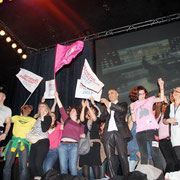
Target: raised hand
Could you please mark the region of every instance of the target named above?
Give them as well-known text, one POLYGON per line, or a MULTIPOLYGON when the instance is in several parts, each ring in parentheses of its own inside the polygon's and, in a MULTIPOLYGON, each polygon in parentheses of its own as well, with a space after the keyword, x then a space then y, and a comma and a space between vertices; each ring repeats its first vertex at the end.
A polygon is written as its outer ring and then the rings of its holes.
POLYGON ((89 101, 87 100, 86 99, 85 103, 88 109, 89 107, 90 109, 89 101))
POLYGON ((86 107, 86 104, 84 100, 82 100, 81 103, 82 107, 86 107))
POLYGON ((92 96, 89 98, 93 106, 94 105, 95 105, 94 97, 92 96))
POLYGON ((162 78, 158 78, 158 83, 160 87, 160 89, 164 89, 164 82, 162 78))
POLYGON ((108 108, 106 109, 109 109, 109 103, 110 103, 107 99, 103 98, 101 98, 100 102, 104 104, 106 104, 104 105, 108 108))

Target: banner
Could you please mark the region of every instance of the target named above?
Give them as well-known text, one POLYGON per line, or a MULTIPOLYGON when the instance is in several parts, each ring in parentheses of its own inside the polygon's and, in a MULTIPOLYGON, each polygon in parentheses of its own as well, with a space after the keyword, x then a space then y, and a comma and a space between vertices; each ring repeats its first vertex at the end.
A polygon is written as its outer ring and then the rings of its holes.
POLYGON ((90 67, 87 60, 85 58, 85 61, 82 72, 81 76, 81 80, 80 78, 82 84, 89 89, 94 90, 92 91, 100 92, 100 91, 103 87, 104 85, 97 77, 90 67))
POLYGON ((81 52, 84 46, 84 42, 82 41, 76 41, 76 42, 69 46, 65 46, 58 44, 57 43, 56 50, 55 62, 54 69, 54 75, 55 75, 57 71, 65 65, 70 63, 74 57, 75 58, 79 53, 80 52, 81 52))
POLYGON ((80 79, 78 79, 77 82, 75 96, 75 98, 88 99, 92 96, 93 96, 94 100, 98 102, 100 101, 102 92, 102 89, 97 93, 94 91, 90 89, 89 89, 82 85, 80 79))
POLYGON ((44 98, 47 99, 53 99, 56 97, 54 95, 56 90, 55 85, 55 80, 54 79, 52 80, 46 81, 45 85, 45 89, 44 98))
POLYGON ((30 92, 33 93, 34 91, 42 80, 43 78, 25 69, 21 68, 18 74, 16 75, 17 77, 25 88, 30 92))

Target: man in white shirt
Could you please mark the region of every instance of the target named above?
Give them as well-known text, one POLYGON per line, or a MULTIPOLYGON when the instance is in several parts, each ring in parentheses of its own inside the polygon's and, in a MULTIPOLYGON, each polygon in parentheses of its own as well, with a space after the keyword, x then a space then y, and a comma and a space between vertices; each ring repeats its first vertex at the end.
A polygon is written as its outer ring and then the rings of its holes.
POLYGON ((170 104, 167 108, 164 116, 163 123, 167 125, 168 124, 170 124, 171 138, 171 142, 174 150, 176 154, 177 158, 179 162, 179 167, 180 165, 180 87, 176 87, 174 90, 173 94, 174 102, 170 104))
POLYGON ((10 108, 4 105, 4 100, 5 102, 6 97, 5 93, 1 92, 0 93, 0 141, 5 140, 11 126, 11 117, 12 113, 10 108), (4 126, 5 123, 6 125, 5 129, 3 132, 4 126))
POLYGON ((100 117, 102 121, 106 121, 102 138, 103 143, 108 162, 108 164, 110 175, 111 178, 117 175, 117 168, 115 164, 115 147, 117 150, 120 161, 123 173, 124 178, 128 175, 129 170, 129 166, 127 156, 127 141, 131 140, 132 138, 131 132, 129 130, 127 123, 126 124, 125 119, 127 112, 127 103, 125 102, 119 103, 118 100, 119 95, 117 90, 111 88, 108 92, 108 97, 110 101, 104 98, 101 99, 101 103, 103 103, 106 107, 106 111, 102 113, 101 117, 100 117))

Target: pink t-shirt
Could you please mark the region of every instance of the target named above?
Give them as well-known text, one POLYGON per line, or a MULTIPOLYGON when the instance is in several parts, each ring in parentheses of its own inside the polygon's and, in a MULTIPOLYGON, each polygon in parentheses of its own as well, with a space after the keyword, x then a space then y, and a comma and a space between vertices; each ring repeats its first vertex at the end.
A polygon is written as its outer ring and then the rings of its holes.
POLYGON ((159 138, 160 140, 165 138, 169 137, 169 124, 167 125, 166 126, 163 122, 163 117, 165 116, 161 115, 162 116, 157 119, 159 120, 159 118, 161 118, 159 124, 159 138))
POLYGON ((134 104, 136 105, 134 107, 135 113, 137 127, 136 128, 136 133, 143 131, 154 129, 158 129, 159 127, 159 126, 154 116, 153 112, 153 108, 154 100, 155 96, 152 96, 152 97, 145 99, 141 101, 137 100, 134 104))
POLYGON ((55 148, 59 148, 57 147, 59 146, 62 134, 62 130, 60 129, 61 125, 61 123, 57 122, 57 126, 52 130, 49 130, 48 133, 49 140, 50 144, 49 148, 51 149, 55 148))

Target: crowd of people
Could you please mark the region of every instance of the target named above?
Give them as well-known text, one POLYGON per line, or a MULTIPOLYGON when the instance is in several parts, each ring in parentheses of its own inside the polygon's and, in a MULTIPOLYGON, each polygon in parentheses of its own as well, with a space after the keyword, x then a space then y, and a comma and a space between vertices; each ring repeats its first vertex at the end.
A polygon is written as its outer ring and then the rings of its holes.
POLYGON ((80 107, 69 108, 65 110, 57 92, 55 92, 54 104, 50 110, 44 99, 39 103, 37 112, 34 117, 30 117, 33 107, 30 105, 25 105, 21 107, 21 114, 13 116, 11 110, 4 103, 6 97, 5 93, 0 92, 0 142, 5 140, 10 129, 11 123, 13 123, 12 136, 5 148, 4 153, 4 157, 5 163, 3 171, 3 180, 11 180, 11 170, 17 156, 18 159, 19 180, 31 179, 36 180, 42 179, 55 165, 58 161, 60 174, 69 174, 73 176, 82 176, 86 179, 94 179, 111 178, 115 177, 118 173, 117 159, 119 159, 122 174, 124 178, 128 178, 129 172, 133 172, 138 165, 143 164, 150 164, 157 168, 162 170, 163 173, 176 171, 180 170, 180 87, 175 88, 171 97, 171 102, 168 102, 164 94, 164 81, 159 77, 158 82, 160 92, 158 97, 153 96, 149 97, 148 92, 143 86, 135 86, 130 90, 129 95, 131 102, 129 106, 126 102, 119 101, 119 95, 117 89, 110 89, 108 92, 108 99, 102 98, 99 102, 104 106, 104 110, 100 110, 92 97, 88 100, 83 100, 80 107), (88 133, 90 136, 90 151, 83 155, 78 154, 78 144, 81 139, 86 138, 88 133), (57 119, 58 115, 54 113, 57 105, 62 119, 57 119))

